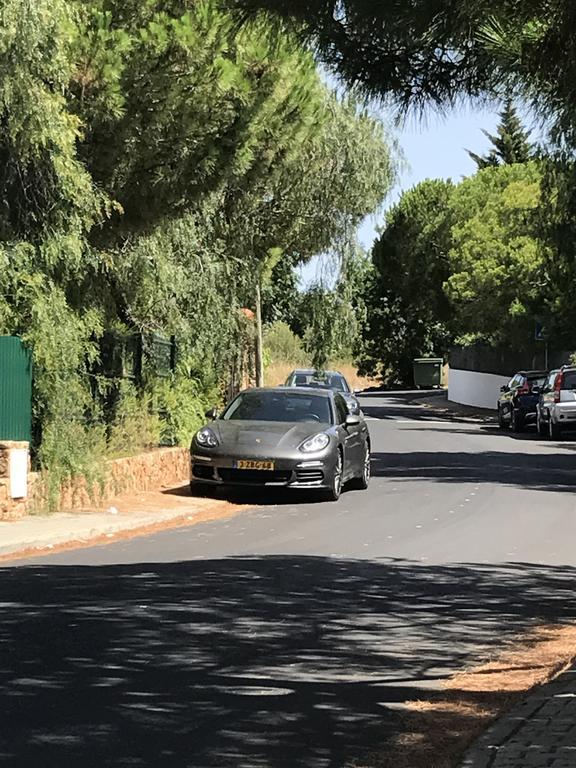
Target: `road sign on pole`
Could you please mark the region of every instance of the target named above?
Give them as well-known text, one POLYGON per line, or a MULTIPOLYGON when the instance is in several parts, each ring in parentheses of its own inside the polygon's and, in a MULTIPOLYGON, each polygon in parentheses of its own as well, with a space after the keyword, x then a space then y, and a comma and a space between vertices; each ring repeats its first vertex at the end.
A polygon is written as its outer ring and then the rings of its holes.
POLYGON ((535 328, 534 337, 536 341, 546 341, 546 329, 541 321, 535 320, 535 328))

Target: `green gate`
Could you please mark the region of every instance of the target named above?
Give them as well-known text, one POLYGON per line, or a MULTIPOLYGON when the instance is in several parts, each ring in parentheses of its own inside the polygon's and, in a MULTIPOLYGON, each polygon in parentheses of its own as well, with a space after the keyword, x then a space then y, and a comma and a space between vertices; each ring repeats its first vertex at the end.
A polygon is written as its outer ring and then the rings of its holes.
POLYGON ((8 336, 0 336, 0 440, 31 441, 32 366, 30 351, 25 348, 19 338, 8 336))

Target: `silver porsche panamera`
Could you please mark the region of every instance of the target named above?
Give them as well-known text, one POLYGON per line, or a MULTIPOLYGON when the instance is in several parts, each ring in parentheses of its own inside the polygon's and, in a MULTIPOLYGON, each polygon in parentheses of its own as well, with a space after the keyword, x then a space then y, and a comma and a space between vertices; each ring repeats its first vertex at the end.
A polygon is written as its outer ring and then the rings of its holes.
POLYGON ((370 438, 365 419, 359 414, 350 414, 345 401, 340 394, 328 390, 289 388, 256 388, 241 392, 219 416, 212 412, 213 420, 195 433, 191 447, 191 488, 201 490, 216 486, 273 486, 319 490, 329 500, 337 500, 345 483, 352 483, 359 488, 367 488, 370 476, 370 438))

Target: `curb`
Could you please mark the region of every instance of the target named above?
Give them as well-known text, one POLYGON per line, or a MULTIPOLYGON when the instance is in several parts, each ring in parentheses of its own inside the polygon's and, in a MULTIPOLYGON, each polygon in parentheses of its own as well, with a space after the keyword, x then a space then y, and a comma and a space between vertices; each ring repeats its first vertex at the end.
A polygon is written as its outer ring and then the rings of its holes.
POLYGON ((190 527, 200 523, 229 518, 253 508, 248 505, 239 505, 220 501, 212 505, 193 510, 179 511, 169 514, 148 514, 136 520, 116 521, 116 524, 96 526, 89 530, 76 532, 51 534, 47 532, 43 537, 40 533, 37 538, 0 548, 0 565, 13 561, 36 558, 59 552, 94 547, 158 533, 167 530, 184 527, 190 527))
MULTIPOLYGON (((562 672, 554 679, 538 687, 521 702, 515 705, 506 713, 501 716, 466 752, 458 768, 491 768, 497 757, 500 750, 537 716, 546 703, 556 696, 565 695, 566 683, 566 676, 575 676, 576 672, 572 666, 562 672)), ((553 767, 553 762, 545 764, 553 767)))

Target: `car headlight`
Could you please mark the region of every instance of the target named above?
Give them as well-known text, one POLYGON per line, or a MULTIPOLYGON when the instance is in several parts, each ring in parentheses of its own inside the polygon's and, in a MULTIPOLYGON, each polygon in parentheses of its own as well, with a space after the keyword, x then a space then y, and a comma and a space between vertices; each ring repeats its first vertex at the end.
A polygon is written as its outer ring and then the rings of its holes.
POLYGON ((304 452, 316 452, 322 450, 328 446, 330 440, 329 436, 325 433, 320 433, 303 442, 300 447, 300 450, 304 452))
POLYGON ((199 446, 206 447, 215 447, 219 445, 219 442, 213 430, 207 427, 201 429, 196 433, 195 437, 195 441, 199 446))

